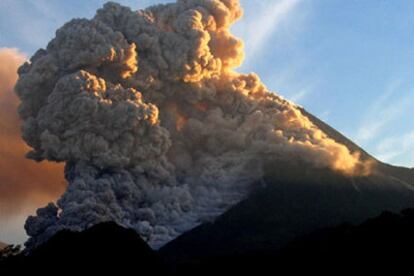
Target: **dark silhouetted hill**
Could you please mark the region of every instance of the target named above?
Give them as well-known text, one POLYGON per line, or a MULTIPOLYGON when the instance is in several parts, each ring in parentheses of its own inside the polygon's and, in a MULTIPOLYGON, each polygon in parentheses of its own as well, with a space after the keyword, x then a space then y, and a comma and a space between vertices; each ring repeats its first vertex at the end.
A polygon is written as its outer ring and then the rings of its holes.
POLYGON ((394 213, 384 212, 378 217, 366 221, 359 225, 343 224, 339 226, 318 230, 295 239, 284 247, 280 249, 270 247, 266 250, 246 251, 240 254, 216 255, 200 258, 188 256, 187 260, 179 262, 173 262, 177 275, 191 275, 195 272, 200 272, 204 275, 220 274, 243 275, 274 275, 299 272, 311 273, 320 272, 316 275, 341 275, 345 273, 355 275, 366 271, 370 276, 374 273, 390 273, 390 275, 412 274, 412 253, 414 246, 414 210, 408 209, 398 215, 394 213))
POLYGON ((82 232, 73 232, 65 230, 61 231, 54 236, 47 242, 37 248, 26 256, 22 254, 4 261, 0 266, 0 270, 19 271, 34 271, 59 275, 70 272, 73 275, 83 275, 87 272, 98 273, 106 273, 113 270, 118 275, 141 274, 150 272, 153 273, 161 273, 166 271, 161 260, 158 256, 140 237, 134 230, 121 227, 112 222, 109 222, 96 225, 82 232))
POLYGON ((16 275, 22 271, 42 275, 102 275, 106 274, 121 275, 221 275, 225 273, 231 275, 275 275, 288 272, 303 272, 336 275, 344 273, 359 273, 365 271, 372 273, 391 271, 393 276, 403 269, 411 269, 412 259, 412 251, 414 247, 414 209, 407 209, 399 214, 384 212, 379 216, 357 225, 346 224, 314 231, 296 238, 285 246, 281 248, 269 246, 267 249, 246 251, 240 253, 211 255, 207 257, 187 256, 186 260, 174 261, 168 256, 150 249, 135 231, 123 228, 113 223, 105 223, 97 225, 80 233, 65 231, 60 232, 44 244, 28 255, 22 254, 0 261, 0 275, 16 275))

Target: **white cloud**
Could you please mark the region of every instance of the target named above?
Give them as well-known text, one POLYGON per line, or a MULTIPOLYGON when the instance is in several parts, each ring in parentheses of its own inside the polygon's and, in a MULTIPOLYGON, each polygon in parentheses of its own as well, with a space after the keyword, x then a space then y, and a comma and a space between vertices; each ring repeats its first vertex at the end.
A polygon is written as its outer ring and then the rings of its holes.
POLYGON ((312 92, 316 90, 316 87, 318 87, 319 80, 318 80, 309 81, 308 79, 304 86, 301 86, 304 84, 298 83, 298 80, 291 80, 291 83, 287 82, 287 86, 290 87, 300 87, 294 92, 286 95, 287 98, 294 103, 299 104, 303 104, 307 97, 312 94, 312 92))
POLYGON ((319 118, 325 121, 327 121, 329 118, 331 114, 331 110, 327 109, 328 110, 325 110, 318 115, 319 118))
POLYGON ((296 93, 289 97, 290 100, 295 103, 299 103, 309 94, 310 90, 305 88, 300 90, 296 93))
POLYGON ((246 54, 246 58, 245 62, 246 64, 253 60, 255 56, 264 46, 268 40, 277 30, 281 23, 293 14, 293 12, 301 0, 281 0, 277 1, 254 1, 254 5, 248 6, 253 2, 242 1, 242 6, 246 9, 253 9, 254 13, 244 17, 242 22, 235 27, 235 33, 244 38, 246 54))
POLYGON ((356 138, 357 142, 364 144, 371 149, 372 153, 381 161, 403 166, 414 162, 414 131, 397 134, 402 130, 398 129, 398 124, 402 122, 406 122, 408 113, 414 106, 412 99, 414 95, 414 90, 405 90, 402 79, 397 79, 390 82, 386 89, 368 109, 356 133, 356 138))
MULTIPOLYGON (((405 160, 411 163, 414 161, 414 130, 409 132, 401 135, 397 135, 383 139, 377 144, 375 150, 375 154, 378 159, 384 162, 391 162, 396 160, 403 155, 408 156, 410 160, 405 160)), ((399 165, 404 165, 402 164, 396 164, 399 165)))
POLYGON ((400 96, 402 94, 401 86, 402 80, 395 80, 389 84, 384 93, 373 103, 364 116, 359 128, 357 129, 356 140, 362 143, 368 142, 378 137, 390 124, 403 115, 412 104, 412 93, 402 97, 395 97, 394 95, 397 91, 400 96))
POLYGON ((283 0, 275 3, 267 9, 264 12, 259 20, 257 20, 255 24, 250 25, 250 29, 249 31, 254 39, 248 40, 246 44, 247 44, 251 55, 253 56, 259 50, 269 37, 277 28, 280 22, 293 11, 294 7, 298 4, 299 0, 283 0))

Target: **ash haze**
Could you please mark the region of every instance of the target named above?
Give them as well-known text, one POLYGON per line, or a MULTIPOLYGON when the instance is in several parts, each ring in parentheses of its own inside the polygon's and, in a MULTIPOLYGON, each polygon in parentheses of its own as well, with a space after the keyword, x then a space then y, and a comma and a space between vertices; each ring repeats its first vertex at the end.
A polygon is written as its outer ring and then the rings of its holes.
POLYGON ((18 240, 24 239, 23 231, 16 232, 16 227, 21 228, 21 222, 27 214, 33 213, 33 209, 40 204, 44 204, 55 199, 58 195, 62 193, 66 185, 63 176, 63 166, 59 164, 47 162, 40 163, 32 162, 24 157, 29 148, 21 139, 21 134, 20 129, 21 123, 16 112, 18 104, 18 98, 13 92, 13 87, 17 78, 17 69, 26 59, 24 55, 15 49, 5 48, 0 48, 0 55, 0 155, 0 227, 0 240, 10 242, 15 241, 9 237, 18 236, 18 240))
MULTIPOLYGON (((247 183, 260 182, 260 168, 249 166, 264 152, 277 152, 281 159, 299 155, 316 166, 329 167, 347 174, 369 173, 368 167, 359 160, 358 153, 350 153, 345 147, 330 140, 297 111, 295 106, 267 92, 277 90, 289 99, 297 101, 317 114, 324 114, 326 119, 358 141, 373 145, 367 149, 397 163, 409 161, 392 134, 385 138, 387 127, 405 114, 409 102, 392 98, 380 100, 388 95, 399 95, 398 90, 408 86, 409 80, 403 78, 388 90, 367 96, 373 89, 366 84, 353 91, 346 76, 361 83, 363 77, 352 78, 356 63, 348 66, 338 57, 341 47, 327 38, 326 27, 336 20, 361 19, 360 24, 367 23, 367 28, 358 30, 372 32, 370 23, 363 20, 363 16, 352 11, 371 8, 364 4, 350 4, 347 11, 335 1, 329 3, 297 1, 241 1, 246 15, 237 23, 233 22, 241 15, 236 1, 222 1, 227 8, 219 8, 209 5, 192 14, 183 5, 154 8, 135 17, 127 8, 106 7, 95 16, 95 11, 103 6, 103 1, 6 1, 1 2, 1 31, 8 34, 0 37, 0 46, 17 47, 29 57, 55 37, 54 31, 72 18, 84 17, 96 19, 73 21, 62 27, 46 51, 36 54, 30 66, 22 69, 18 93, 23 103, 20 114, 25 124, 23 135, 25 140, 33 149, 29 155, 32 159, 60 162, 56 165, 26 161, 34 166, 58 166, 41 186, 29 183, 40 190, 39 201, 35 191, 28 190, 27 202, 37 206, 57 197, 65 187, 62 163, 66 163, 66 175, 73 188, 68 189, 58 204, 64 215, 61 220, 56 219, 57 208, 51 205, 29 220, 28 228, 34 246, 61 228, 79 229, 109 218, 136 229, 156 247, 202 221, 211 219, 245 196, 251 188, 247 183), (260 144, 246 145, 234 138, 258 132, 256 124, 263 128, 258 140, 267 146, 277 139, 275 147, 271 149, 260 144), (132 196, 121 202, 112 199, 120 196, 119 178, 132 196), (85 214, 89 220, 76 220, 74 213, 85 209, 94 211, 85 214), (242 75, 236 72, 257 71, 269 88, 265 87, 255 75, 242 75), (273 129, 268 119, 281 123, 275 138, 269 134, 273 129), (245 41, 245 61, 243 65, 241 42, 230 34, 230 30, 245 41), (167 34, 168 16, 181 19, 174 20, 175 30, 167 34), (244 110, 257 110, 249 120, 240 117, 244 110), (374 123, 377 113, 388 118, 377 127, 374 123), (193 152, 205 139, 210 143, 194 156, 193 152), (334 44, 336 51, 330 53, 334 58, 320 56, 334 44), (127 18, 122 25, 114 21, 118 12, 127 18), (284 115, 268 113, 266 104, 280 111, 284 115), (355 103, 355 98, 371 102, 375 98, 376 105, 355 103), (341 68, 342 76, 332 76, 332 67, 341 68), (161 24, 160 32, 144 19, 161 24), (28 18, 35 24, 12 24, 28 18), (277 148, 278 142, 288 146, 286 153, 277 148), (177 45, 176 51, 169 51, 164 43, 177 45), (184 31, 191 31, 192 36, 179 39, 184 31), (103 47, 91 50, 87 45, 97 43, 103 47), (106 208, 102 207, 102 200, 113 202, 106 208), (71 106, 73 113, 62 110, 62 106, 71 106), (10 26, 15 26, 16 32, 5 32, 10 26), (202 181, 194 181, 194 175, 202 175, 202 181), (212 179, 217 180, 217 186, 208 186, 212 179), (227 106, 223 98, 238 105, 227 106), (349 112, 355 105, 361 112, 349 112), (96 35, 83 37, 81 33, 92 33, 96 35), (223 174, 223 168, 230 169, 230 174, 223 174), (337 61, 339 65, 329 64, 327 60, 337 61), (396 104, 392 109, 386 105, 390 102, 396 104), (403 112, 392 112, 404 106, 403 112), (55 84, 59 85, 59 91, 52 89, 55 84), (334 19, 327 15, 339 13, 334 19), (44 100, 52 94, 51 102, 44 100), (83 123, 75 127, 73 121, 83 123), (98 195, 92 200, 88 194, 98 195), (236 166, 234 160, 243 161, 236 166)), ((153 4, 173 1, 121 1, 122 5, 129 6, 134 10, 153 4)), ((13 199, 18 193, 3 193, 17 205, 10 205, 18 214, 21 208, 26 213, 33 212, 13 199)), ((370 12, 377 16, 390 8, 383 4, 370 12)), ((2 219, 1 224, 21 229, 21 220, 11 223, 2 219)), ((21 241, 22 235, 3 238, 0 233, 0 241, 21 241)), ((352 41, 352 34, 341 32, 341 37, 347 42, 352 41)), ((344 26, 334 24, 329 31, 335 34, 344 26)), ((349 56, 357 58, 349 49, 344 49, 349 56)), ((396 77, 390 75, 388 81, 393 82, 396 77)), ((388 32, 386 25, 379 34, 388 32)), ((369 71, 379 76, 384 72, 369 71)), ((343 43, 355 47, 359 45, 343 43)))

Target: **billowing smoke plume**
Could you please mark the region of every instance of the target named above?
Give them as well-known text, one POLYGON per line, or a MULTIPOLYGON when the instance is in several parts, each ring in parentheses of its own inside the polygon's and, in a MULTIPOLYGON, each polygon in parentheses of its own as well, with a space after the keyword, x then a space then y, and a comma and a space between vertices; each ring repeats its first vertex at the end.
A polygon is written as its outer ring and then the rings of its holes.
POLYGON ((49 162, 35 163, 23 157, 29 149, 21 139, 20 122, 17 112, 18 103, 18 99, 13 90, 17 77, 17 69, 25 60, 25 56, 14 49, 6 48, 0 48, 0 219, 4 220, 23 212, 27 215, 33 210, 34 206, 39 206, 57 198, 65 189, 65 183, 63 175, 63 165, 49 162))
POLYGON ((28 156, 33 159, 66 162, 65 173, 69 186, 57 203, 38 210, 37 216, 27 219, 26 229, 31 238, 27 244, 29 248, 37 245, 61 229, 81 230, 99 222, 112 220, 137 230, 153 247, 157 247, 204 221, 212 219, 242 199, 261 182, 263 162, 272 162, 276 171, 280 162, 306 162, 315 167, 328 167, 346 174, 363 173, 364 167, 357 153, 350 153, 346 147, 329 138, 293 105, 267 89, 254 74, 238 74, 232 70, 243 61, 242 42, 229 33, 229 26, 243 15, 238 0, 178 0, 177 3, 154 6, 137 12, 117 4, 107 3, 92 20, 80 19, 71 20, 60 29, 45 50, 41 49, 19 71, 19 80, 15 88, 21 100, 20 115, 24 121, 23 138, 33 148, 28 156))

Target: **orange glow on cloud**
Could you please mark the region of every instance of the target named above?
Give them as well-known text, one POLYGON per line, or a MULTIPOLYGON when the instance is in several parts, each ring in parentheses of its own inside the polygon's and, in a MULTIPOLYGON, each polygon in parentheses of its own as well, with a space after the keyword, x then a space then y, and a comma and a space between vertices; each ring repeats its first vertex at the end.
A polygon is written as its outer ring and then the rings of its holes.
POLYGON ((19 101, 13 90, 14 85, 17 79, 17 69, 24 61, 26 57, 14 49, 4 48, 0 48, 0 217, 7 217, 28 209, 45 204, 50 201, 54 201, 64 190, 66 185, 63 175, 63 165, 61 164, 46 162, 37 163, 31 160, 26 159, 25 155, 29 148, 21 138, 20 128, 21 124, 17 112, 19 101))
POLYGON ((208 104, 204 102, 199 102, 194 105, 194 106, 197 110, 205 112, 205 110, 206 112, 208 108, 208 104))
POLYGON ((177 113, 176 116, 176 129, 177 131, 181 131, 184 127, 188 120, 188 118, 182 114, 181 113, 177 113))

